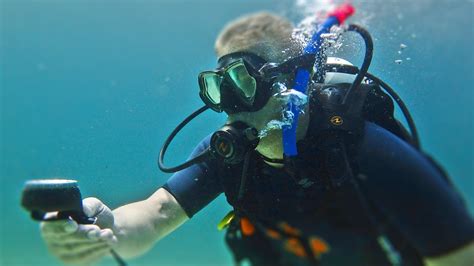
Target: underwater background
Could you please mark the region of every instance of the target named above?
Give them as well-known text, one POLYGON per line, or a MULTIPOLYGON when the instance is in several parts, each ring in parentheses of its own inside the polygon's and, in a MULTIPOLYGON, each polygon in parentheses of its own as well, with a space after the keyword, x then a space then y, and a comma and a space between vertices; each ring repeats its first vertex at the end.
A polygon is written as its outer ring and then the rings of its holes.
MULTIPOLYGON (((214 39, 227 22, 245 13, 267 10, 286 16, 295 23, 318 10, 330 8, 334 1, 230 1, 161 1, 155 0, 49 1, 0 0, 0 84, 1 88, 0 189, 0 265, 61 265, 48 251, 40 237, 38 226, 19 205, 23 183, 28 179, 62 177, 78 180, 84 197, 95 196, 112 208, 146 198, 164 183, 170 175, 159 172, 156 163, 157 154, 166 137, 183 118, 203 105, 198 96, 197 73, 215 67, 214 39)), ((473 0, 431 1, 381 1, 353 1, 358 13, 349 21, 366 26, 374 38, 375 46, 373 62, 369 71, 383 79, 397 91, 410 109, 418 128, 423 149, 430 154, 447 170, 456 186, 463 195, 472 213, 474 209, 473 112, 474 59, 473 55, 474 31, 473 0)), ((231 209, 221 196, 183 226, 160 242, 144 256, 129 261, 129 266, 148 265, 232 265, 232 259, 224 243, 224 233, 216 230, 217 222, 231 209)), ((167 158, 168 166, 183 161, 199 140, 221 126, 226 116, 208 111, 189 125, 173 142, 167 158)), ((347 38, 338 55, 358 65, 362 62, 363 45, 355 38, 347 38)), ((100 265, 117 265, 112 259, 106 259, 100 265)))

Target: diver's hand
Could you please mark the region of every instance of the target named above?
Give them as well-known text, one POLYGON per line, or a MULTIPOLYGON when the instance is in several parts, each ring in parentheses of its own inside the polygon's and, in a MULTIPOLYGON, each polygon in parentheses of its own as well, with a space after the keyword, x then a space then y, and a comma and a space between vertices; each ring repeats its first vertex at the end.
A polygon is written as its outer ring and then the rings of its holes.
MULTIPOLYGON (((97 217, 95 224, 78 224, 72 220, 63 220, 42 222, 40 226, 41 230, 41 234, 47 245, 51 253, 66 264, 81 265, 90 265, 98 261, 103 257, 108 254, 113 245, 117 243, 117 239, 112 230, 114 223, 114 217, 112 211, 97 198, 85 198, 83 202, 84 213, 89 217, 97 217)), ((55 213, 48 213, 49 218, 57 214, 55 213)))

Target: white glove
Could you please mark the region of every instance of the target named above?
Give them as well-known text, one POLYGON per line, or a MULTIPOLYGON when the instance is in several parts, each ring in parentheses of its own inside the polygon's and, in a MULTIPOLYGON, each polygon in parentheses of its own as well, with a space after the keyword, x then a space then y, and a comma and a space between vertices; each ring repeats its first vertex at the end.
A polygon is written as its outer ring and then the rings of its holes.
MULTIPOLYGON (((45 221, 40 224, 41 234, 49 249, 52 254, 60 259, 64 264, 85 265, 90 265, 96 262, 109 253, 113 245, 117 243, 117 239, 112 230, 114 222, 114 217, 112 211, 97 198, 85 198, 83 202, 84 213, 89 217, 97 217, 95 224, 78 224, 72 220, 45 221)), ((48 213, 46 217, 54 217, 57 213, 48 213)))

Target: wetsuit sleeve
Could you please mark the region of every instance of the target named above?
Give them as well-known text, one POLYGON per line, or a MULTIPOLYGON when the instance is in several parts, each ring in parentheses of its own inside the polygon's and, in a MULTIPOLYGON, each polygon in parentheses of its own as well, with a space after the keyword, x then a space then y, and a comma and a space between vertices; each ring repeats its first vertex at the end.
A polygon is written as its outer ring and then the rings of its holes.
POLYGON ((372 123, 366 123, 365 132, 358 155, 359 174, 361 187, 371 202, 377 206, 423 256, 428 257, 441 255, 461 247, 474 240, 474 222, 460 195, 436 165, 420 152, 388 131, 372 123))
MULTIPOLYGON (((172 194, 186 213, 188 217, 191 217, 207 205, 219 195, 223 191, 219 182, 218 183, 217 168, 216 170, 217 164, 212 160, 211 160, 197 164, 177 172, 171 176, 162 187, 172 194)), ((208 136, 195 148, 190 157, 190 158, 194 157, 204 151, 209 145, 210 136, 208 136)))

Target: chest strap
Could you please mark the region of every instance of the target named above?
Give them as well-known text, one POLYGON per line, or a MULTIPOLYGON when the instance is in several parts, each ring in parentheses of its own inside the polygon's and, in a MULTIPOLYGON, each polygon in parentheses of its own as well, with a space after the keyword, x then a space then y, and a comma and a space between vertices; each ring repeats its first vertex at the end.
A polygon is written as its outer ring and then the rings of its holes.
POLYGON ((351 134, 361 134, 364 123, 363 113, 363 107, 369 91, 375 85, 362 84, 355 90, 352 91, 345 103, 343 100, 350 86, 348 83, 342 83, 340 84, 317 84, 310 94, 310 116, 311 118, 308 132, 310 136, 317 136, 321 134, 325 131, 342 131, 351 134))

